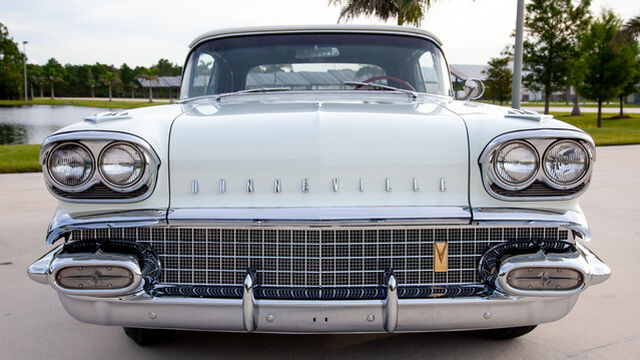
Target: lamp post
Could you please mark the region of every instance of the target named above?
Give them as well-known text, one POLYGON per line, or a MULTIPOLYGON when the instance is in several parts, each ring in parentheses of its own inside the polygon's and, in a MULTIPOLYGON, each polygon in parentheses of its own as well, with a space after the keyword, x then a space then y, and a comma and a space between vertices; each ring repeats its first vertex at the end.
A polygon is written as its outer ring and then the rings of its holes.
POLYGON ((524 11, 524 0, 517 0, 517 12, 515 40, 514 65, 512 84, 512 108, 518 109, 520 108, 521 96, 522 72, 523 44, 524 11))
POLYGON ((23 52, 24 56, 23 60, 24 78, 24 91, 25 103, 28 102, 27 83, 27 77, 26 62, 27 58, 26 53, 26 47, 27 41, 22 41, 23 47, 23 52))

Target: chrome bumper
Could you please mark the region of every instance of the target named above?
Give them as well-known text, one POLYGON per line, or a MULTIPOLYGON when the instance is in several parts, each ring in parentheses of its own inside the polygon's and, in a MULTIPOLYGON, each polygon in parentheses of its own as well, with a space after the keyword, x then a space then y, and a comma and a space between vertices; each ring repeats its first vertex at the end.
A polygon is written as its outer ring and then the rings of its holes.
MULTIPOLYGON (((87 323, 133 327, 242 332, 252 331, 270 333, 380 333, 388 331, 389 309, 384 300, 352 301, 304 301, 254 300, 250 320, 245 322, 243 300, 236 299, 158 298, 139 297, 128 299, 104 299, 72 296, 60 294, 60 301, 72 317, 87 323), (248 328, 248 322, 254 329, 248 328)), ((479 329, 521 326, 551 322, 564 317, 576 303, 578 295, 560 298, 512 298, 501 296, 479 298, 397 300, 397 323, 394 332, 412 332, 479 329)))

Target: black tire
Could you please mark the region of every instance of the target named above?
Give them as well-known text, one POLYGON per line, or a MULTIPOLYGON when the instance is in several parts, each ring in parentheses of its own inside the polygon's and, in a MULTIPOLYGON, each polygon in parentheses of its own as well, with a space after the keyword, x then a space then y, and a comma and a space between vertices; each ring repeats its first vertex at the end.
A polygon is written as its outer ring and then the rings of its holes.
POLYGON ((481 336, 489 339, 500 340, 506 340, 511 339, 522 336, 530 332, 535 329, 537 325, 530 325, 532 326, 527 326, 507 328, 481 330, 476 333, 481 336))
POLYGON ((138 328, 124 327, 123 329, 126 335, 134 341, 140 346, 144 346, 156 344, 163 342, 165 338, 165 330, 150 329, 138 328))

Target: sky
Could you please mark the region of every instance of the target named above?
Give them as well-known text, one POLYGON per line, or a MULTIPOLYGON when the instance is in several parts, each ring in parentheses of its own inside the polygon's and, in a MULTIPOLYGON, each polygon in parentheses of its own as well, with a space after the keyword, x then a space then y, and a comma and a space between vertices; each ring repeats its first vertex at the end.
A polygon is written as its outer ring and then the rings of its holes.
MULTIPOLYGON (((244 26, 279 25, 335 24, 339 16, 339 6, 328 5, 328 0, 251 0, 233 1, 211 0, 204 1, 186 0, 173 1, 157 0, 85 0, 81 1, 67 0, 0 0, 0 22, 7 26, 15 42, 28 41, 26 50, 30 63, 43 64, 52 56, 64 64, 92 64, 97 62, 119 66, 123 63, 133 66, 150 66, 162 57, 182 66, 188 50, 188 45, 196 36, 213 29, 244 26)), ((432 32, 442 40, 449 64, 484 64, 492 57, 498 56, 502 48, 514 42, 510 35, 515 28, 516 0, 436 0, 420 26, 432 32)), ((608 7, 625 20, 640 14, 640 2, 636 0, 592 0, 592 12, 597 13, 608 7)), ((363 17, 348 22, 355 24, 384 24, 376 19, 363 17)), ((394 24, 396 20, 390 20, 388 24, 394 24)))

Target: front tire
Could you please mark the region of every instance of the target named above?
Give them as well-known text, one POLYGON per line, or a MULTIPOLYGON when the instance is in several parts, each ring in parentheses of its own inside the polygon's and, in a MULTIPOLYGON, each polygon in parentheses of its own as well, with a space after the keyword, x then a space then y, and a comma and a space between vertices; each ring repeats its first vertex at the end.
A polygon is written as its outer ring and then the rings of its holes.
POLYGON ((140 346, 144 346, 156 344, 163 342, 165 337, 164 338, 165 331, 162 330, 138 328, 124 327, 123 329, 126 335, 134 341, 140 346))
POLYGON ((478 334, 483 337, 490 339, 499 340, 506 340, 516 338, 527 334, 535 329, 537 325, 530 325, 532 326, 527 326, 507 328, 492 329, 482 330, 478 331, 478 334))

